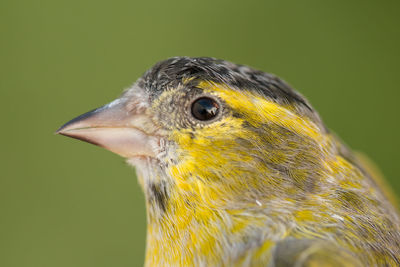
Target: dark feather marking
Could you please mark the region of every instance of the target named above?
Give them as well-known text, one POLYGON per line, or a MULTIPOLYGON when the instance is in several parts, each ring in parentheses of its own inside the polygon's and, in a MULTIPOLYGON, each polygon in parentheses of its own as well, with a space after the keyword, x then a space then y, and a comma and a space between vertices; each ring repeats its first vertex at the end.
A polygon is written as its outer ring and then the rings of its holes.
POLYGON ((169 197, 165 183, 166 182, 161 181, 160 183, 156 184, 154 183, 150 184, 149 189, 150 201, 153 202, 164 212, 166 211, 169 197))
POLYGON ((254 90, 263 95, 271 98, 277 101, 301 105, 310 111, 314 111, 304 98, 283 81, 273 75, 242 65, 235 64, 227 61, 205 57, 198 58, 180 57, 175 57, 157 63, 154 67, 147 71, 139 82, 140 87, 147 89, 153 99, 162 93, 167 87, 175 87, 185 79, 194 78, 194 80, 206 80, 218 83, 224 83, 229 85, 238 89, 254 90))

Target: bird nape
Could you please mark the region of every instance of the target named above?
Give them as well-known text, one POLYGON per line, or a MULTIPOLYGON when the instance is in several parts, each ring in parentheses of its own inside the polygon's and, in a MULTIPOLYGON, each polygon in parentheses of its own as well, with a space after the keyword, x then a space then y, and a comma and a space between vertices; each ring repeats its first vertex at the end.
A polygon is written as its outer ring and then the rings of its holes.
POLYGON ((106 105, 73 119, 60 128, 57 133, 98 145, 124 157, 134 166, 145 195, 148 216, 146 266, 400 266, 400 227, 399 216, 388 192, 364 163, 324 126, 319 116, 306 99, 277 77, 249 67, 211 58, 175 57, 158 63, 148 71, 117 99, 106 105))

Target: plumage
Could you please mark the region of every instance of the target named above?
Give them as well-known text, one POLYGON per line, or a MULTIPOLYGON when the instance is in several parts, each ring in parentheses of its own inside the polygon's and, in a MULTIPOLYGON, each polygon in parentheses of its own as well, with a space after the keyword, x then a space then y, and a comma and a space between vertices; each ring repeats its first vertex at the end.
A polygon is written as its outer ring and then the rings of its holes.
POLYGON ((146 198, 148 220, 146 266, 400 266, 400 223, 397 211, 388 199, 388 194, 366 166, 333 134, 326 128, 319 116, 306 99, 277 77, 245 66, 211 58, 176 57, 158 63, 146 73, 116 101, 70 122, 57 131, 62 134, 94 143, 123 156, 135 167, 146 198))

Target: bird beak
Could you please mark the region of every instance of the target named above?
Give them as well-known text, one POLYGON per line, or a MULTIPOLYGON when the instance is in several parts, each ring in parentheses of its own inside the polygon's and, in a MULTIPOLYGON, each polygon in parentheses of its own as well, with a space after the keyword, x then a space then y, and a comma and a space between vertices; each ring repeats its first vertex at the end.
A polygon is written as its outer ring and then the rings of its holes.
POLYGON ((91 143, 107 149, 125 158, 144 157, 155 157, 159 146, 159 138, 154 134, 156 128, 146 113, 147 108, 144 108, 143 103, 133 103, 122 97, 104 106, 88 112, 73 119, 65 124, 56 131, 56 133, 91 143))

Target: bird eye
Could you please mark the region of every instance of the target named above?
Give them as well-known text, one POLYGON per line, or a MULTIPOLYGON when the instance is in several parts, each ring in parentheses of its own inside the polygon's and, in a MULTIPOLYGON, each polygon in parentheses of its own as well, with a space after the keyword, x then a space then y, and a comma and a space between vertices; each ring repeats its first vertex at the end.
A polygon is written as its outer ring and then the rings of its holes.
POLYGON ((191 110, 193 117, 199 120, 204 121, 210 120, 217 116, 220 108, 218 102, 211 98, 207 97, 202 97, 197 99, 192 103, 191 110))

